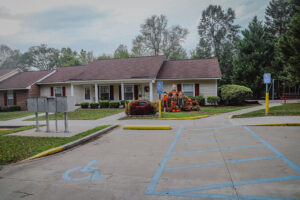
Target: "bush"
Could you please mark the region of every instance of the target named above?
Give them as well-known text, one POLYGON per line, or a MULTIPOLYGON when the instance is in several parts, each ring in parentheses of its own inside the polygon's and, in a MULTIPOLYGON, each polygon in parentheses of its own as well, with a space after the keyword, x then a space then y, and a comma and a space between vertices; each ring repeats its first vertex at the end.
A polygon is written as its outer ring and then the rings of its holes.
POLYGON ((107 100, 101 100, 103 101, 99 101, 100 107, 101 108, 109 108, 109 101, 107 100))
POLYGON ((83 102, 81 103, 80 104, 81 108, 88 108, 89 107, 89 103, 87 102, 83 102))
POLYGON ((222 102, 226 105, 240 105, 244 103, 244 101, 252 97, 253 93, 251 89, 244 86, 236 85, 223 85, 220 90, 220 94, 222 102))
POLYGON ((147 100, 137 100, 133 101, 129 102, 131 103, 126 104, 125 111, 126 114, 129 115, 148 115, 155 114, 157 112, 157 108, 156 104, 151 102, 147 100), (140 104, 143 102, 145 102, 145 104, 143 105, 140 104))
POLYGON ((91 103, 90 102, 90 106, 92 109, 96 109, 99 108, 99 103, 93 103, 95 102, 91 103))
POLYGON ((195 96, 195 100, 197 100, 200 106, 204 106, 205 104, 205 98, 202 96, 195 96))
POLYGON ((110 101, 109 104, 109 108, 119 108, 120 106, 120 101, 110 101))
POLYGON ((218 103, 220 100, 221 99, 217 96, 207 96, 207 102, 211 105, 218 105, 218 103))
POLYGON ((21 109, 22 108, 18 105, 10 105, 12 106, 8 106, 8 111, 20 111, 21 109))
POLYGON ((0 107, 0 113, 2 110, 1 105, 0 107))
POLYGON ((130 102, 127 100, 122 100, 120 101, 120 105, 121 105, 125 107, 125 104, 128 104, 130 102))

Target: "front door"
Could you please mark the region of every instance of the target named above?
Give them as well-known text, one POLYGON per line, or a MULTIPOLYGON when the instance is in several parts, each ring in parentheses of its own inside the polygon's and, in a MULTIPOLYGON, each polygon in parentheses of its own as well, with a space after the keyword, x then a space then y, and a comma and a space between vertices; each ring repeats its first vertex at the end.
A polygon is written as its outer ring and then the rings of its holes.
POLYGON ((149 89, 150 91, 149 84, 143 84, 141 85, 142 87, 142 91, 141 89, 142 93, 142 99, 148 99, 149 101, 150 96, 149 89))

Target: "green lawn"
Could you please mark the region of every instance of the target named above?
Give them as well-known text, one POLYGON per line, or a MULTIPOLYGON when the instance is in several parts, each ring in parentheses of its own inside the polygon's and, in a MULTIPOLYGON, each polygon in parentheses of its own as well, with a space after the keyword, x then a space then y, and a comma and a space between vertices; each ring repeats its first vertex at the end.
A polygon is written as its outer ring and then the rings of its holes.
MULTIPOLYGON (((163 112, 162 114, 162 118, 178 118, 193 117, 206 115, 210 115, 223 113, 230 112, 243 109, 249 108, 257 105, 249 105, 247 106, 225 106, 215 107, 203 106, 199 109, 202 111, 198 112, 163 112)), ((131 117, 127 117, 121 118, 125 120, 128 119, 155 119, 159 117, 153 115, 151 116, 143 116, 131 117)))
MULTIPOLYGON (((298 103, 293 103, 289 104, 284 104, 282 105, 269 108, 269 116, 300 116, 300 104, 298 103)), ((262 110, 259 110, 251 112, 238 115, 234 115, 235 118, 239 118, 256 117, 260 117, 265 116, 265 109, 260 109, 262 110)))
POLYGON ((5 121, 9 120, 23 117, 31 115, 35 114, 34 113, 30 113, 26 111, 15 111, 13 112, 0 112, 0 121, 5 121))
POLYGON ((68 138, 60 137, 39 137, 17 136, 0 136, 0 164, 6 164, 19 161, 27 158, 52 148, 71 142, 100 130, 101 130, 111 125, 103 125, 93 129, 80 133, 74 136, 68 138))
MULTIPOLYGON (((95 120, 97 119, 102 118, 115 114, 122 112, 124 112, 124 109, 78 109, 76 110, 68 113, 68 119, 71 120, 95 120)), ((63 120, 63 113, 58 113, 58 118, 59 120, 63 120)), ((56 115, 52 114, 48 116, 50 120, 54 120, 56 115)), ((39 120, 45 120, 45 116, 41 116, 43 117, 39 117, 39 120)), ((35 117, 27 120, 28 121, 34 121, 35 119, 35 117)))

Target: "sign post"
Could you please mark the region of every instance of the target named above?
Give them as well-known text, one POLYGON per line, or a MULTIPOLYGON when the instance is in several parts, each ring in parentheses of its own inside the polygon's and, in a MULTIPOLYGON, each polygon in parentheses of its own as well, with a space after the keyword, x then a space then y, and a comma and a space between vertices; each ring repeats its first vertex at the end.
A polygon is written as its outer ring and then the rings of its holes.
POLYGON ((157 92, 159 95, 159 102, 158 100, 159 108, 159 117, 160 119, 162 115, 161 111, 162 107, 161 109, 161 95, 163 92, 163 82, 157 82, 157 92))
POLYGON ((266 88, 265 103, 266 103, 265 106, 265 115, 267 116, 269 112, 269 89, 268 84, 272 83, 271 82, 271 74, 269 73, 265 73, 264 76, 264 83, 266 84, 266 88))

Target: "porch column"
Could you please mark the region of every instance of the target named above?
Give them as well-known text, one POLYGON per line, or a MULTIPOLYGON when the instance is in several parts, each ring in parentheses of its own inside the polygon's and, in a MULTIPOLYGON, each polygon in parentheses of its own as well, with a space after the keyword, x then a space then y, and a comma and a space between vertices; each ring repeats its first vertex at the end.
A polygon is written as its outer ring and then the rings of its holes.
POLYGON ((149 84, 149 86, 150 92, 149 90, 150 97, 150 101, 153 101, 153 91, 152 80, 149 84))
POLYGON ((124 99, 124 83, 121 83, 121 95, 123 101, 124 99))
POLYGON ((99 84, 95 83, 95 102, 98 102, 98 85, 99 84))
POLYGON ((74 86, 71 82, 71 96, 74 96, 74 86))

